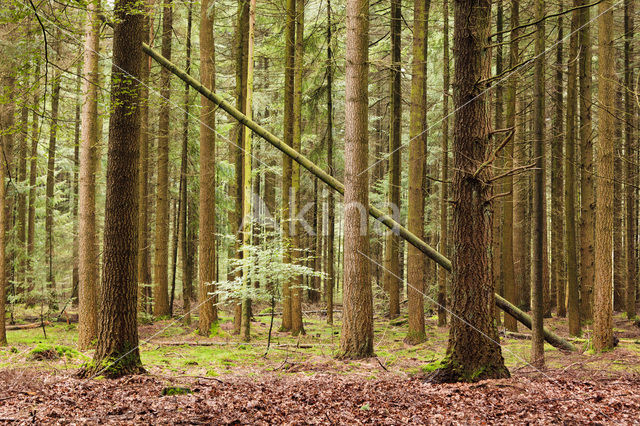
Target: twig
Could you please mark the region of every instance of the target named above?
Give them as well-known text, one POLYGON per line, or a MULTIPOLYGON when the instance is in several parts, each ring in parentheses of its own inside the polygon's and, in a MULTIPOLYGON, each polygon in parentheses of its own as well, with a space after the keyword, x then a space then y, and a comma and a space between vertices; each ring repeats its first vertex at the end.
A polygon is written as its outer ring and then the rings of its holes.
POLYGON ((495 160, 497 155, 506 145, 512 138, 514 134, 514 127, 510 127, 508 135, 505 138, 491 154, 487 160, 479 166, 477 170, 474 172, 473 177, 475 179, 483 169, 490 165, 495 160))

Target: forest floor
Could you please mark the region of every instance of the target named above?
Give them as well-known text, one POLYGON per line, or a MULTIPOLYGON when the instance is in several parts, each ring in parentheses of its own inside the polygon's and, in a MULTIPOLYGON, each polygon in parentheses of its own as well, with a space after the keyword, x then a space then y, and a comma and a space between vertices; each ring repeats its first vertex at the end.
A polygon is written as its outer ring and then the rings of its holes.
MULTIPOLYGON (((582 339, 574 342, 582 351, 568 354, 546 345, 546 369, 539 371, 528 364, 530 341, 522 338, 503 337, 501 341, 505 361, 513 377, 508 379, 467 384, 434 385, 427 378, 445 353, 448 328, 436 326, 435 317, 427 320, 427 342, 410 347, 403 342, 406 324, 390 325, 388 320, 377 317, 375 327, 375 358, 353 361, 337 360, 333 356, 339 345, 339 323, 328 327, 323 318, 312 314, 305 317, 306 336, 293 337, 277 331, 279 320, 275 319, 270 348, 266 351, 270 316, 262 314, 252 324, 253 341, 244 344, 231 334, 231 318, 225 316, 205 339, 194 332, 194 326, 166 320, 140 326, 141 356, 148 375, 111 380, 99 376, 89 380, 77 379, 74 374, 93 353, 76 351, 77 325, 62 323, 46 326, 46 339, 41 328, 8 331, 9 346, 0 349, 0 423, 80 423, 253 424, 309 423, 314 424, 415 424, 482 423, 593 423, 640 424, 640 328, 620 315, 615 316, 614 330, 620 342, 614 351, 597 355, 588 350, 590 333, 587 326, 582 339)), ((545 319, 545 326, 566 337, 565 319, 545 319)))

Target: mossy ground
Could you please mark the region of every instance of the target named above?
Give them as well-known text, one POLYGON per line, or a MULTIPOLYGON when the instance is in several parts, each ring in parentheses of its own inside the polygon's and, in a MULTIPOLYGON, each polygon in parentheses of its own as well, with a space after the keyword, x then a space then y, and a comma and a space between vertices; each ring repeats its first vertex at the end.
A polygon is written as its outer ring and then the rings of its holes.
MULTIPOLYGON (((140 326, 140 354, 144 367, 150 374, 162 376, 189 376, 212 377, 231 375, 258 375, 263 372, 274 372, 278 374, 329 372, 340 374, 357 374, 366 378, 374 378, 383 371, 404 375, 427 375, 438 367, 445 354, 449 329, 437 326, 437 316, 427 318, 426 341, 415 346, 405 343, 407 324, 391 325, 386 318, 376 316, 374 341, 376 358, 357 360, 339 360, 335 358, 339 348, 340 321, 338 314, 334 326, 327 325, 324 316, 304 316, 306 335, 293 336, 277 331, 281 321, 276 317, 273 329, 270 350, 266 346, 270 315, 258 315, 252 323, 252 341, 244 342, 232 334, 232 317, 224 313, 209 337, 198 336, 195 329, 196 320, 189 326, 170 320, 164 320, 140 326)), ((92 351, 76 351, 77 329, 75 324, 57 323, 46 327, 47 335, 45 339, 41 328, 7 331, 9 345, 0 349, 0 369, 15 368, 61 370, 78 369, 92 357, 92 351), (33 351, 43 348, 68 348, 60 358, 35 360, 30 356, 33 351)), ((546 366, 552 369, 640 373, 640 329, 620 314, 615 316, 615 326, 621 340, 619 345, 614 351, 604 354, 583 353, 567 354, 545 344, 546 366)), ((530 347, 530 340, 502 338, 502 355, 510 371, 532 368, 528 365, 530 347)), ((564 319, 545 320, 546 326, 564 336, 564 319)), ((583 340, 573 342, 584 351, 589 347, 590 329, 584 329, 583 340)), ((522 327, 519 332, 529 332, 522 327)))

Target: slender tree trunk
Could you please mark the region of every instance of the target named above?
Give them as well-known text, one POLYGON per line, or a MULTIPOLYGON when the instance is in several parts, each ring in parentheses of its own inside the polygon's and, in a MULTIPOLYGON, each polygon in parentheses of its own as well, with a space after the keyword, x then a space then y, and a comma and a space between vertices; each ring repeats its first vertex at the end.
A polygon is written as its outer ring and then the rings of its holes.
POLYGON ((72 305, 77 307, 79 303, 78 299, 79 285, 79 243, 78 228, 79 224, 78 209, 79 187, 79 151, 81 131, 81 104, 80 100, 81 94, 82 68, 82 63, 78 61, 76 72, 77 74, 75 91, 78 97, 75 107, 74 145, 73 189, 72 215, 73 225, 73 255, 71 301, 72 305))
POLYGON ((368 150, 368 70, 369 4, 368 0, 347 0, 346 21, 346 57, 351 59, 346 63, 345 144, 344 251, 343 318, 340 345, 340 355, 345 358, 358 358, 373 356, 373 307, 370 271, 368 220, 366 210, 369 201, 368 150))
MULTIPOLYGON (((514 199, 513 195, 514 189, 513 176, 510 175, 504 179, 503 187, 500 192, 507 194, 503 200, 504 227, 502 237, 502 267, 504 287, 504 296, 509 302, 517 304, 517 290, 515 281, 514 254, 514 199)), ((515 129, 516 108, 517 78, 510 78, 508 84, 506 98, 506 127, 515 129)), ((510 31, 509 68, 513 69, 519 62, 519 44, 517 38, 519 34, 518 30, 510 31)), ((508 171, 514 168, 514 148, 515 140, 512 136, 512 140, 508 142, 504 150, 504 169, 508 171)), ((511 28, 515 28, 519 19, 519 0, 512 0, 511 28)), ((517 331, 517 322, 515 318, 505 313, 504 323, 506 330, 517 331)))
MULTIPOLYGON (((593 148, 591 114, 592 97, 591 92, 592 67, 591 60, 591 44, 590 27, 587 23, 590 19, 590 8, 584 8, 579 11, 580 18, 579 43, 579 84, 580 94, 579 98, 581 171, 580 178, 580 200, 581 210, 579 230, 580 234, 580 273, 581 321, 590 321, 593 317, 593 290, 595 273, 594 268, 595 208, 596 202, 594 197, 593 164, 593 148)), ((588 0, 581 0, 581 5, 588 4, 588 0)))
POLYGON ((108 151, 103 260, 104 271, 101 292, 102 307, 99 312, 97 347, 94 354, 93 367, 88 369, 88 373, 116 376, 143 372, 138 349, 138 335, 136 319, 137 286, 135 280, 136 271, 138 204, 138 174, 140 119, 140 89, 139 80, 143 61, 141 46, 143 39, 143 13, 136 10, 138 3, 132 0, 117 0, 115 4, 115 21, 113 43, 113 61, 111 82, 112 110, 109 125, 109 144, 108 151))
MULTIPOLYGON (((143 58, 143 64, 141 74, 142 81, 141 94, 141 104, 140 108, 141 114, 139 179, 139 212, 138 227, 139 231, 138 244, 137 272, 138 288, 138 311, 150 313, 151 301, 150 294, 152 282, 150 258, 149 217, 149 204, 151 200, 149 194, 149 136, 150 132, 149 119, 149 76, 151 65, 151 58, 143 58)), ((151 31, 150 17, 146 14, 144 19, 143 38, 149 44, 151 31)), ((148 11, 152 7, 154 0, 147 0, 148 11)))
MULTIPOLYGON (((567 305, 569 329, 570 334, 576 336, 581 334, 577 259, 578 255, 576 239, 575 206, 576 195, 575 190, 576 176, 575 172, 576 132, 577 92, 577 67, 578 37, 576 33, 579 23, 579 12, 573 12, 571 19, 571 34, 568 61, 567 86, 566 124, 565 141, 564 173, 565 185, 565 227, 566 249, 565 255, 567 262, 567 305)), ((574 0, 575 5, 579 0, 574 0)))
POLYGON ((491 167, 477 168, 488 159, 491 150, 489 118, 487 108, 487 94, 479 89, 477 83, 489 75, 490 56, 485 54, 491 19, 491 3, 487 0, 454 0, 454 83, 456 88, 454 95, 455 118, 453 151, 454 155, 452 192, 453 198, 453 239, 455 247, 453 252, 452 310, 448 349, 444 364, 434 378, 439 381, 475 381, 490 378, 509 377, 509 372, 504 365, 493 315, 494 289, 489 266, 489 252, 491 224, 487 214, 491 207, 491 187, 485 184, 492 176, 491 167))
MULTIPOLYGON (((321 257, 323 249, 323 235, 322 231, 323 213, 322 207, 319 201, 322 194, 322 191, 318 183, 318 179, 317 176, 314 180, 314 205, 313 218, 315 237, 313 243, 313 269, 317 272, 322 272, 322 259, 321 257)), ((311 277, 312 283, 309 293, 309 301, 312 303, 318 303, 320 300, 320 284, 321 278, 319 277, 311 277)))
MULTIPOLYGON (((35 300, 32 293, 34 289, 34 281, 32 264, 35 250, 35 214, 37 166, 37 152, 40 128, 39 127, 39 95, 37 90, 34 95, 33 104, 31 141, 29 167, 29 188, 28 201, 27 224, 27 239, 26 268, 25 272, 26 278, 26 289, 27 295, 25 299, 25 303, 28 307, 33 304, 35 300)), ((36 65, 36 76, 40 76, 40 65, 36 65)))
POLYGON ((615 132, 613 111, 615 106, 614 101, 615 85, 616 81, 615 70, 613 36, 613 12, 611 0, 604 0, 598 7, 598 56, 599 60, 598 77, 598 103, 600 107, 598 120, 597 159, 598 178, 596 182, 596 233, 594 303, 594 309, 593 346, 596 351, 603 351, 613 348, 612 292, 613 288, 612 277, 612 258, 613 210, 614 144, 615 132))
MULTIPOLYGON (((503 267, 504 260, 503 258, 504 238, 509 238, 503 234, 507 224, 505 222, 506 217, 505 204, 507 200, 501 199, 493 205, 493 210, 491 214, 492 228, 490 253, 492 272, 496 293, 505 296, 505 279, 503 267)), ((495 52, 495 74, 500 75, 503 70, 503 35, 504 13, 502 0, 497 0, 496 5, 496 41, 497 46, 491 50, 495 52)), ((493 108, 495 128, 501 130, 504 126, 504 88, 502 84, 498 84, 490 93, 494 95, 493 108)), ((496 173, 501 173, 506 163, 509 159, 502 156, 502 152, 500 152, 493 164, 496 173)), ((501 180, 494 184, 494 194, 504 193, 505 182, 501 180)), ((500 311, 495 309, 494 313, 498 326, 501 322, 500 311)), ((494 137, 493 144, 495 150, 501 141, 494 137)), ((493 100, 489 100, 490 106, 493 100)))
MULTIPOLYGON (((295 37, 294 68, 293 125, 293 147, 296 151, 301 152, 302 124, 302 78, 304 63, 304 47, 303 43, 304 31, 304 0, 295 0, 295 27, 296 33, 295 37)), ((289 211, 291 219, 290 226, 290 231, 292 235, 291 242, 293 263, 300 263, 301 251, 303 247, 300 234, 302 229, 298 222, 298 216, 301 204, 300 175, 300 165, 293 161, 292 166, 291 197, 289 211)), ((305 334, 302 318, 302 279, 299 275, 290 280, 291 306, 291 331, 293 335, 305 334)))
MULTIPOLYGON (((286 0, 285 54, 284 93, 284 141, 288 146, 293 146, 294 140, 294 96, 295 52, 295 40, 296 36, 295 19, 296 0, 286 0)), ((282 201, 282 235, 286 244, 292 244, 290 232, 291 225, 290 221, 291 211, 290 212, 292 185, 292 160, 283 154, 282 201)), ((281 331, 291 331, 292 325, 292 301, 291 282, 286 280, 282 283, 283 305, 283 314, 281 331)), ((293 261, 293 252, 287 248, 283 261, 287 263, 293 261)))
MULTIPOLYGON (((180 226, 180 249, 182 273, 182 278, 183 320, 188 326, 191 322, 192 275, 190 268, 190 261, 189 257, 192 255, 189 251, 188 236, 189 234, 187 228, 189 224, 187 210, 190 208, 188 204, 188 192, 187 188, 189 125, 190 113, 189 85, 185 83, 184 98, 184 104, 185 112, 183 120, 183 133, 181 167, 181 177, 182 185, 180 194, 180 198, 182 207, 179 220, 180 226)), ((191 68, 191 51, 192 15, 193 4, 189 3, 188 9, 186 43, 186 58, 185 71, 190 74, 191 68)), ((201 143, 201 153, 203 143, 201 143)))
MULTIPOLYGON (((532 314, 532 337, 531 364, 540 367, 544 365, 544 345, 543 328, 544 302, 543 291, 545 285, 544 274, 544 235, 545 230, 544 199, 545 195, 544 162, 543 146, 545 137, 544 126, 544 23, 540 22, 536 26, 535 50, 536 58, 534 64, 534 91, 533 108, 534 130, 533 155, 536 166, 534 173, 533 202, 533 217, 532 288, 531 294, 532 314)), ((544 14, 544 0, 535 0, 536 20, 541 20, 544 14)))
MULTIPOLYGON (((217 311, 210 294, 216 289, 212 284, 215 279, 215 216, 216 210, 215 201, 216 183, 215 160, 216 153, 215 148, 215 105, 210 101, 201 95, 200 124, 200 181, 199 204, 199 245, 198 258, 199 278, 198 291, 199 314, 198 333, 205 336, 209 334, 212 325, 217 319, 217 311)), ((200 43, 200 78, 204 85, 215 92, 215 46, 214 33, 215 5, 209 0, 201 2, 199 39, 200 43)))
MULTIPOLYGON (((159 117, 157 156, 156 218, 155 238, 154 275, 154 314, 157 318, 170 315, 168 287, 168 268, 169 218, 168 163, 170 131, 169 127, 170 119, 171 74, 164 67, 160 73, 160 93, 162 98, 160 106, 159 117)), ((167 0, 163 5, 162 38, 162 55, 167 59, 171 60, 171 47, 173 26, 172 9, 172 0, 167 0)))
MULTIPOLYGON (((18 146, 17 159, 18 167, 17 178, 21 188, 18 195, 17 220, 18 224, 16 257, 18 257, 17 261, 16 276, 15 280, 17 289, 20 293, 24 294, 25 290, 26 252, 27 214, 27 199, 26 188, 28 183, 26 174, 27 158, 27 143, 29 136, 29 113, 28 102, 25 101, 21 107, 20 130, 18 146)), ((29 82, 27 76, 25 83, 29 82)))
MULTIPOLYGON (((441 147, 442 151, 441 170, 441 178, 440 223, 440 253, 446 256, 448 255, 448 228, 449 224, 448 217, 448 186, 449 172, 448 168, 449 154, 449 107, 450 67, 449 44, 449 17, 448 0, 443 0, 443 81, 442 126, 441 147)), ((447 321, 447 273, 442 267, 437 270, 439 275, 438 282, 438 326, 445 326, 447 321)))
POLYGON ((638 271, 636 252, 637 209, 635 184, 637 183, 637 171, 632 159, 636 158, 637 143, 635 139, 634 117, 637 111, 632 90, 634 82, 634 71, 631 65, 633 59, 634 15, 634 2, 630 0, 625 0, 624 7, 624 28, 625 38, 624 45, 625 65, 624 70, 625 100, 625 166, 625 196, 626 232, 625 238, 626 250, 626 312, 629 319, 636 318, 636 291, 638 271))
MULTIPOLYGON (((252 133, 248 128, 244 128, 243 149, 243 189, 242 196, 243 216, 242 242, 244 249, 242 255, 245 260, 250 257, 250 251, 246 248, 251 244, 252 224, 252 204, 251 200, 252 184, 252 133)), ((254 48, 254 37, 255 15, 256 0, 250 0, 249 9, 247 43, 246 80, 245 114, 251 118, 252 114, 253 88, 254 48)), ((250 341, 251 299, 244 295, 242 302, 241 333, 242 340, 246 341, 250 341)), ((249 275, 249 266, 245 261, 243 269, 243 283, 246 292, 251 285, 249 275)))
MULTIPOLYGON (((329 174, 335 177, 333 153, 333 101, 332 97, 333 89, 333 65, 331 7, 331 0, 327 0, 327 129, 327 163, 329 174)), ((334 256, 335 238, 335 200, 333 192, 329 190, 328 195, 328 210, 327 257, 327 280, 325 283, 325 293, 327 316, 327 324, 333 324, 333 298, 335 283, 335 260, 334 256)))
MULTIPOLYGON (((402 97, 401 79, 402 75, 401 64, 401 31, 402 19, 401 14, 402 6, 400 0, 391 0, 391 34, 392 54, 390 95, 391 99, 390 109, 389 144, 389 173, 388 192, 389 212, 396 221, 400 222, 400 207, 401 149, 400 145, 402 128, 402 97)), ((392 231, 387 231, 385 244, 383 286, 389 292, 389 319, 397 318, 400 313, 399 294, 400 288, 399 275, 399 237, 392 231)))
MULTIPOLYGON (((413 52, 410 123, 409 166, 408 230, 424 241, 424 213, 426 150, 425 121, 426 117, 425 92, 426 88, 426 64, 425 60, 426 46, 426 27, 430 0, 414 0, 413 52)), ((424 254, 414 246, 408 246, 408 295, 409 329, 405 341, 410 344, 417 344, 422 342, 426 339, 424 318, 424 297, 426 274, 426 265, 424 254)))
POLYGON ((615 103, 613 107, 616 112, 616 118, 614 121, 614 149, 613 154, 614 158, 613 177, 613 216, 612 220, 613 226, 613 311, 618 312, 622 312, 625 308, 626 284, 624 278, 624 272, 625 258, 623 248, 624 211, 623 204, 623 173, 624 169, 623 162, 623 141, 622 130, 623 120, 617 118, 624 110, 623 98, 624 100, 622 81, 615 76, 615 103))
POLYGON ((98 96, 99 78, 98 61, 100 20, 98 15, 100 8, 100 0, 93 0, 88 3, 87 20, 85 26, 85 36, 83 82, 82 128, 80 153, 78 230, 79 236, 79 256, 78 260, 79 278, 79 303, 78 346, 82 350, 89 348, 96 336, 97 330, 97 312, 98 302, 97 298, 98 262, 96 246, 95 177, 95 160, 98 131, 98 96))
MULTIPOLYGON (((56 286, 54 268, 54 239, 53 230, 54 224, 53 211, 55 207, 54 203, 55 171, 55 160, 58 125, 59 103, 61 85, 60 78, 60 72, 58 68, 54 68, 51 93, 51 116, 49 140, 47 156, 46 194, 45 209, 45 251, 47 270, 47 287, 49 294, 47 298, 50 308, 54 309, 57 303, 56 286)), ((60 43, 56 41, 57 58, 61 56, 60 51, 60 43)))

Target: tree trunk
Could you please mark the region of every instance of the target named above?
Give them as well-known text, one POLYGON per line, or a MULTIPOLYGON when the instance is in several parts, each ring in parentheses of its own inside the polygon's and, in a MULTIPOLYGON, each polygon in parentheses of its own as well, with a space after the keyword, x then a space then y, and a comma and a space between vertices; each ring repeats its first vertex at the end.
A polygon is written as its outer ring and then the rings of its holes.
POLYGON ((73 200, 72 204, 73 236, 73 249, 72 254, 73 258, 72 275, 71 302, 73 306, 77 307, 79 303, 78 299, 79 285, 79 237, 78 233, 79 219, 78 214, 79 182, 79 158, 81 129, 81 101, 82 62, 78 61, 76 71, 77 75, 75 92, 78 97, 75 104, 74 143, 73 182, 73 200))
MULTIPOLYGON (((556 288, 555 300, 557 308, 557 316, 566 317, 566 304, 565 300, 566 294, 564 241, 563 200, 563 162, 564 154, 563 147, 564 129, 563 112, 564 108, 563 101, 564 90, 563 83, 563 18, 561 14, 557 21, 558 30, 557 34, 555 82, 553 135, 551 153, 551 230, 551 272, 552 288, 556 288)), ((559 11, 563 12, 563 1, 559 5, 559 11)))
MULTIPOLYGON (((592 67, 591 60, 591 41, 589 21, 590 21, 590 8, 584 8, 579 11, 580 20, 579 41, 579 84, 580 94, 579 98, 581 171, 580 178, 580 202, 581 210, 579 232, 580 230, 580 273, 581 321, 590 321, 593 317, 593 302, 594 270, 595 206, 593 172, 593 148, 591 114, 592 97, 591 92, 592 67)), ((588 4, 588 0, 580 0, 581 5, 588 4)))
MULTIPOLYGON (((450 67, 449 44, 449 19, 448 0, 443 0, 443 90, 441 144, 442 153, 441 168, 441 180, 440 221, 440 252, 447 257, 448 253, 448 228, 449 224, 448 217, 448 186, 449 172, 448 168, 449 154, 449 105, 450 67)), ((438 326, 445 326, 447 322, 447 276, 444 269, 440 267, 438 281, 438 326)), ((399 154, 398 152, 398 168, 399 166, 399 154)), ((395 256, 397 262, 397 250, 395 256)), ((399 187, 398 190, 398 200, 399 198, 399 187)), ((399 175, 398 177, 398 187, 399 185, 399 175)))
MULTIPOLYGON (((215 281, 215 218, 216 214, 215 197, 216 188, 215 153, 215 107, 211 101, 201 95, 200 124, 200 175, 199 214, 198 289, 199 316, 198 331, 200 335, 208 336, 212 325, 217 319, 217 310, 209 293, 215 291, 215 287, 211 283, 215 281)), ((203 84, 212 90, 215 90, 215 51, 214 28, 215 10, 211 0, 206 0, 201 3, 199 36, 200 46, 200 76, 203 84)))
MULTIPOLYGON (((299 152, 301 151, 302 124, 302 77, 304 48, 303 44, 304 28, 304 0, 295 0, 295 25, 296 29, 295 42, 294 76, 293 119, 293 148, 299 152)), ((301 204, 300 175, 300 167, 298 163, 292 163, 292 179, 291 184, 292 190, 290 204, 290 229, 292 236, 290 245, 293 249, 292 258, 293 263, 300 263, 301 251, 303 247, 300 234, 303 230, 297 222, 301 204)), ((291 331, 293 335, 305 334, 302 318, 302 277, 297 275, 290 281, 291 305, 291 331)))
MULTIPOLYGON (((425 170, 426 142, 425 130, 426 112, 425 98, 426 84, 426 30, 429 4, 431 0, 414 0, 413 52, 411 95, 409 157, 408 230, 424 241, 424 223, 425 193, 424 183, 426 174, 425 170)), ((426 338, 424 316, 424 296, 426 276, 426 264, 424 256, 416 247, 410 246, 408 250, 408 298, 409 328, 405 341, 410 344, 417 344, 423 342, 426 338)))
MULTIPOLYGON (((544 22, 539 22, 536 26, 534 74, 534 88, 533 111, 534 130, 533 155, 535 163, 533 194, 533 235, 531 296, 532 314, 532 336, 531 363, 535 366, 540 367, 544 366, 544 341, 543 337, 544 293, 545 284, 544 273, 544 250, 545 216, 544 211, 545 205, 544 201, 545 195, 544 158, 543 147, 545 135, 544 118, 544 95, 545 91, 544 72, 544 22)), ((536 20, 541 20, 544 14, 544 0, 535 0, 536 20)))
MULTIPOLYGON (((160 74, 160 94, 162 98, 160 106, 159 117, 157 156, 156 218, 155 238, 154 275, 154 314, 157 318, 170 315, 168 287, 169 202, 168 179, 169 147, 170 131, 169 127, 170 119, 171 74, 163 68, 160 74)), ((167 0, 163 5, 162 38, 162 55, 170 60, 171 56, 173 24, 172 11, 172 0, 167 0)))
MULTIPOLYGON (((331 7, 331 0, 327 0, 327 129, 327 164, 329 175, 333 177, 335 175, 333 159, 333 102, 332 98, 333 86, 333 65, 331 7)), ((333 324, 333 296, 335 284, 335 260, 334 256, 335 238, 335 200, 333 192, 329 190, 328 195, 328 218, 327 249, 327 279, 325 283, 325 295, 327 315, 327 324, 333 324)))
MULTIPOLYGON (((613 226, 613 261, 612 265, 613 271, 613 311, 618 312, 622 312, 625 308, 626 284, 624 280, 624 272, 625 258, 623 250, 623 243, 624 211, 622 202, 623 196, 623 148, 622 126, 624 119, 614 119, 614 149, 613 154, 614 158, 613 177, 613 216, 612 220, 613 226)), ((621 79, 614 75, 615 81, 615 103, 613 107, 617 115, 624 111, 623 98, 624 100, 624 92, 621 79)), ((603 111, 601 113, 608 114, 603 111)))
POLYGON ((615 133, 614 122, 614 98, 616 78, 615 73, 614 48, 612 35, 613 29, 613 12, 611 0, 604 0, 598 7, 598 57, 599 61, 598 78, 598 99, 599 109, 597 149, 597 164, 598 178, 596 182, 596 234, 594 300, 593 310, 594 314, 593 344, 595 351, 604 351, 613 348, 612 287, 612 255, 613 210, 614 144, 615 133))
POLYGON ((491 186, 485 184, 492 176, 490 167, 478 168, 490 155, 490 125, 487 110, 487 95, 477 83, 488 76, 490 57, 484 53, 489 34, 491 18, 491 1, 454 0, 454 46, 455 58, 454 85, 455 128, 453 150, 454 154, 452 191, 453 199, 453 239, 455 246, 453 258, 452 303, 451 325, 446 359, 443 366, 435 375, 436 380, 445 382, 472 381, 510 376, 502 357, 497 330, 493 320, 494 286, 491 280, 488 251, 490 242, 491 224, 488 215, 491 205, 491 186))
MULTIPOLYGON (((513 175, 505 178, 501 192, 507 194, 503 200, 504 228, 502 238, 502 268, 504 283, 504 296, 509 302, 517 304, 518 296, 515 280, 514 255, 514 188, 513 175)), ((516 131, 517 79, 512 77, 508 82, 506 98, 506 127, 516 131)), ((513 29, 510 33, 509 68, 513 69, 519 63, 519 46, 518 39, 520 32, 513 29)), ((504 169, 508 171, 514 168, 514 150, 515 134, 506 146, 504 154, 505 160, 504 169)), ((511 19, 511 28, 517 28, 519 20, 519 0, 512 0, 511 19)), ((517 320, 506 313, 504 320, 504 327, 510 331, 517 331, 517 320)))
MULTIPOLYGON (((35 248, 35 215, 37 167, 37 150, 38 146, 40 129, 39 124, 39 118, 40 112, 38 107, 39 103, 39 94, 36 89, 34 96, 33 105, 31 136, 31 140, 29 168, 29 188, 28 201, 27 224, 27 239, 26 268, 25 272, 26 278, 26 291, 25 304, 28 306, 34 305, 35 300, 32 293, 34 289, 34 277, 32 264, 34 258, 35 248)), ((40 76, 40 65, 36 65, 36 76, 40 76)))
MULTIPOLYGON (((17 241, 17 249, 16 254, 17 258, 16 278, 15 280, 18 291, 24 295, 25 290, 26 253, 27 213, 27 194, 25 189, 28 183, 26 174, 27 158, 27 143, 29 136, 29 111, 28 102, 24 102, 21 108, 20 129, 17 157, 18 166, 17 179, 22 189, 18 192, 18 197, 17 220, 18 224, 17 241)), ((29 83, 27 76, 24 83, 29 83)))
POLYGON ((78 233, 79 237, 79 256, 78 260, 79 278, 79 300, 78 347, 82 350, 88 349, 96 336, 97 328, 97 311, 98 303, 97 296, 98 262, 96 246, 95 171, 94 167, 98 132, 98 106, 97 89, 99 85, 98 55, 99 47, 99 33, 101 24, 98 14, 100 7, 100 0, 93 0, 88 3, 87 20, 85 26, 85 34, 83 82, 82 128, 80 152, 78 233))
MULTIPOLYGON (((575 169, 576 137, 577 85, 577 68, 578 38, 577 31, 579 23, 579 12, 573 12, 571 19, 571 34, 568 61, 567 86, 566 126, 565 139, 564 175, 565 183, 565 226, 566 248, 565 255, 567 262, 567 302, 569 333, 575 337, 581 334, 577 259, 578 255, 576 239, 575 207, 576 203, 575 185, 576 179, 575 169)), ((579 0, 574 0, 575 5, 579 0)))
POLYGON ((373 306, 369 259, 368 219, 366 211, 369 187, 368 170, 368 67, 369 5, 368 0, 347 0, 346 21, 346 57, 351 59, 346 63, 345 98, 345 147, 344 254, 343 312, 342 332, 340 342, 340 356, 346 358, 360 358, 373 356, 373 306))
POLYGON ((626 311, 628 320, 636 317, 636 291, 638 271, 636 252, 637 208, 636 201, 636 189, 633 185, 638 183, 636 167, 632 161, 635 157, 637 146, 634 137, 635 133, 634 120, 636 109, 634 96, 631 91, 634 83, 633 67, 631 65, 633 59, 634 15, 634 2, 630 0, 625 0, 624 7, 624 28, 625 38, 624 45, 625 65, 624 69, 625 101, 625 158, 625 196, 626 232, 625 238, 626 250, 626 311))
POLYGON ((102 307, 99 312, 97 347, 94 356, 93 365, 86 372, 95 375, 102 374, 110 377, 143 372, 139 354, 136 316, 137 286, 135 280, 136 269, 138 205, 137 191, 140 121, 140 89, 139 80, 142 66, 143 12, 136 10, 138 3, 132 0, 118 0, 115 4, 115 16, 111 86, 112 108, 109 125, 103 259, 104 270, 101 291, 102 307))

